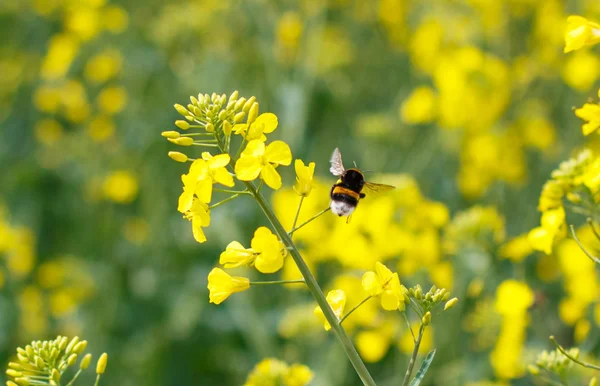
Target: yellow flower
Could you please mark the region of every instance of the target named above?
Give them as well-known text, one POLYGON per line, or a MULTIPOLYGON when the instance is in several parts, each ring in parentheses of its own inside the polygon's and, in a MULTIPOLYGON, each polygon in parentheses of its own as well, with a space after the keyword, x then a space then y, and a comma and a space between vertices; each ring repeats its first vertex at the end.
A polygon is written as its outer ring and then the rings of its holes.
POLYGON ((209 203, 212 198, 212 188, 213 184, 218 183, 230 187, 234 187, 234 182, 233 178, 228 172, 225 167, 230 161, 230 156, 227 154, 220 154, 214 157, 207 152, 202 152, 202 159, 197 159, 191 165, 188 174, 182 175, 183 186, 184 192, 179 196, 178 211, 183 213, 187 211, 191 205, 192 201, 195 195, 201 202, 209 203))
POLYGON ((534 295, 532 290, 524 283, 513 280, 506 280, 499 285, 496 291, 496 297, 495 308, 498 313, 504 316, 509 315, 515 315, 524 313, 534 302, 534 295))
POLYGON ((208 274, 208 284, 207 288, 210 290, 209 299, 210 303, 219 304, 225 300, 233 293, 241 292, 247 290, 250 286, 250 282, 248 278, 242 277, 235 277, 231 276, 221 269, 219 268, 215 268, 208 274))
POLYGON ((499 254, 502 258, 506 258, 510 259, 514 262, 520 262, 533 252, 531 245, 528 239, 527 235, 524 234, 514 238, 500 247, 499 254))
POLYGON ((429 123, 436 119, 437 111, 437 97, 434 91, 430 88, 426 86, 422 86, 414 89, 408 97, 403 102, 400 108, 400 116, 403 122, 410 124, 420 124, 429 123))
POLYGON ((268 186, 276 190, 280 188, 282 184, 281 177, 275 169, 277 165, 290 165, 292 157, 291 151, 288 145, 282 141, 275 141, 267 146, 260 139, 256 139, 249 142, 236 163, 235 168, 235 172, 238 179, 244 181, 251 181, 260 176, 268 186))
POLYGON ((284 376, 284 386, 305 386, 313 379, 314 375, 308 366, 303 365, 299 364, 294 364, 290 366, 288 372, 284 376))
MULTIPOLYGON (((337 318, 339 320, 343 312, 346 302, 346 295, 344 291, 340 290, 331 290, 327 295, 326 299, 328 303, 331 307, 333 312, 337 318)), ((314 311, 314 314, 321 319, 324 323, 324 327, 326 331, 330 330, 331 328, 330 324, 325 318, 324 314, 321 307, 317 306, 314 311)))
POLYGON ((580 16, 569 16, 567 19, 567 26, 565 34, 565 46, 564 51, 565 53, 582 48, 582 47, 592 45, 600 42, 600 25, 596 23, 588 21, 588 20, 580 16))
POLYGON ((225 251, 221 253, 219 263, 223 265, 226 268, 233 268, 241 266, 247 266, 253 263, 255 258, 255 254, 253 250, 244 248, 242 244, 236 241, 232 241, 232 242, 228 244, 225 251))
POLYGON ((276 115, 272 113, 264 113, 259 116, 256 119, 251 125, 250 123, 250 128, 248 130, 248 124, 236 124, 233 128, 234 133, 244 136, 246 140, 250 141, 259 139, 264 142, 267 139, 264 133, 271 133, 277 128, 278 124, 278 119, 276 115))
POLYGON ((131 172, 124 170, 118 170, 106 177, 103 183, 103 193, 106 198, 118 203, 127 204, 133 201, 137 197, 139 186, 137 179, 131 172))
POLYGON ((558 208, 547 210, 542 215, 541 222, 541 226, 533 229, 529 232, 528 237, 529 242, 533 248, 533 249, 545 252, 547 254, 551 254, 553 244, 556 238, 562 234, 564 229, 565 213, 563 206, 558 208))
POLYGON ((586 103, 580 108, 575 110, 575 115, 588 123, 583 124, 582 129, 584 135, 588 135, 596 131, 600 128, 600 105, 596 104, 586 103))
POLYGON ((256 255, 254 263, 257 270, 263 273, 274 273, 283 267, 284 259, 287 255, 287 250, 282 242, 266 227, 260 227, 255 231, 254 236, 251 242, 251 246, 256 255))
POLYGON ((296 158, 295 163, 296 179, 296 183, 294 186, 294 190, 300 195, 305 197, 309 195, 313 187, 313 179, 315 166, 315 162, 310 162, 307 167, 302 160, 296 158))
POLYGON ((202 243, 206 241, 206 238, 202 229, 204 227, 208 227, 210 224, 210 211, 207 204, 203 202, 196 198, 194 198, 191 205, 189 210, 185 212, 184 216, 192 222, 192 226, 193 232, 194 237, 197 242, 202 243))
POLYGON ((405 307, 403 290, 397 273, 393 273, 384 265, 377 261, 375 269, 375 272, 371 271, 364 273, 362 280, 362 285, 366 292, 373 297, 382 295, 380 299, 382 308, 389 311, 396 310, 404 311, 405 307))
POLYGON ((280 360, 273 358, 266 358, 256 365, 248 377, 244 386, 273 386, 277 385, 286 386, 305 386, 313 379, 313 373, 307 366, 299 364, 294 364, 290 366, 286 363, 280 360))

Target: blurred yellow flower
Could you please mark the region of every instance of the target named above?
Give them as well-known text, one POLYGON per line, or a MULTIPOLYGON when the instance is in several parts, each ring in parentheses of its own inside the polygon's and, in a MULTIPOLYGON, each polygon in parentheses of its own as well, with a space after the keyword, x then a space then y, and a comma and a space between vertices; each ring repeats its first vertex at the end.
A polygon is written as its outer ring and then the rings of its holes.
POLYGON ((307 366, 299 364, 288 365, 287 363, 274 358, 266 358, 256 365, 248 377, 244 386, 305 386, 311 381, 314 375, 311 370, 307 366))
POLYGON ((208 276, 208 283, 207 287, 210 291, 209 296, 209 303, 219 304, 226 300, 231 294, 247 290, 250 286, 250 282, 248 278, 231 276, 221 269, 219 268, 213 268, 208 276))
POLYGON ((533 252, 532 247, 528 239, 528 234, 523 234, 512 239, 500 247, 499 254, 500 257, 509 259, 515 262, 520 262, 533 252))
POLYGON ((265 135, 271 133, 278 127, 278 119, 276 115, 272 113, 264 113, 259 115, 254 122, 250 124, 250 128, 248 130, 248 124, 236 124, 233 128, 233 133, 240 135, 249 141, 260 139, 263 143, 267 139, 265 135))
POLYGON ((309 195, 313 187, 314 182, 313 182, 315 163, 311 161, 306 167, 302 160, 296 159, 294 164, 296 173, 296 182, 294 186, 294 191, 300 195, 304 197, 309 195))
POLYGON ((118 75, 121 70, 123 60, 119 51, 112 49, 107 49, 92 57, 88 60, 85 66, 84 75, 88 81, 94 84, 99 84, 111 79, 118 75))
POLYGON ((356 347, 363 359, 367 362, 374 363, 380 361, 388 351, 393 342, 395 330, 393 323, 389 322, 384 322, 381 327, 371 330, 361 331, 357 333, 355 337, 356 347))
POLYGON ((562 71, 562 76, 565 83, 576 90, 584 92, 590 90, 600 75, 600 58, 595 53, 584 50, 575 53, 567 58, 562 71))
POLYGON ((77 6, 76 3, 66 12, 65 21, 65 27, 83 41, 89 40, 96 36, 100 32, 101 28, 99 21, 99 11, 94 7, 82 5, 77 6))
POLYGON ((392 273, 386 266, 379 262, 377 262, 375 266, 375 272, 371 271, 364 273, 362 280, 362 285, 365 291, 372 297, 380 296, 381 306, 386 310, 390 311, 397 310, 404 311, 405 307, 404 296, 403 290, 397 273, 392 273))
POLYGON ((194 237, 197 242, 202 243, 206 241, 206 237, 202 229, 204 227, 208 227, 210 224, 210 211, 207 204, 194 197, 190 206, 189 210, 185 211, 184 216, 186 218, 192 222, 192 228, 194 237))
POLYGON ((260 227, 255 232, 251 244, 252 250, 256 253, 256 257, 254 263, 257 270, 263 273, 274 273, 283 267, 284 259, 287 256, 288 252, 284 244, 266 227, 260 227))
POLYGON ((116 130, 116 126, 114 122, 111 118, 104 116, 98 116, 89 121, 87 129, 88 134, 93 141, 98 142, 104 142, 113 137, 116 130))
MULTIPOLYGON (((333 290, 328 292, 326 299, 332 310, 338 320, 341 318, 346 302, 346 295, 344 291, 340 290, 333 290)), ((326 331, 330 331, 331 326, 325 317, 321 307, 317 306, 314 310, 314 314, 320 319, 324 322, 324 327, 326 331)))
POLYGON ((117 170, 105 177, 103 184, 103 191, 104 197, 115 202, 123 204, 127 204, 133 201, 137 196, 139 188, 138 181, 134 174, 126 170, 117 170))
POLYGON ((587 136, 592 133, 597 131, 600 126, 600 105, 589 103, 585 103, 582 107, 575 110, 575 115, 588 123, 583 124, 582 127, 583 134, 587 136))
POLYGON ((565 53, 582 48, 582 47, 592 45, 600 42, 600 25, 596 23, 589 21, 585 18, 580 16, 572 15, 567 18, 567 25, 564 38, 565 38, 565 44, 564 51, 565 53))
POLYGON ((402 103, 400 109, 400 115, 403 122, 410 124, 420 124, 433 122, 436 118, 437 114, 437 97, 433 89, 426 86, 422 86, 414 89, 411 93, 402 103))
POLYGON ((57 120, 53 119, 43 119, 35 123, 35 129, 34 127, 36 139, 43 144, 47 146, 51 146, 57 142, 62 138, 64 134, 64 130, 61 124, 57 120))
POLYGON ((121 7, 117 5, 108 5, 102 10, 101 17, 101 21, 105 29, 112 33, 117 34, 123 32, 127 28, 129 21, 129 17, 126 11, 121 7))
POLYGON ((73 61, 79 50, 79 40, 71 34, 63 33, 62 34, 58 34, 51 38, 46 56, 43 61, 40 72, 41 78, 47 80, 54 80, 59 79, 66 75, 73 61))
POLYGON ((127 103, 127 93, 123 87, 115 86, 112 86, 104 88, 97 97, 97 104, 100 110, 105 113, 109 115, 115 114, 121 112, 124 108, 127 103))
POLYGON ((534 302, 534 295, 532 290, 524 283, 513 280, 506 280, 500 284, 496 290, 496 295, 495 310, 500 314, 504 316, 509 315, 521 314, 527 310, 534 302))
POLYGON ((554 241, 563 234, 564 230, 565 212, 563 206, 555 209, 550 209, 543 212, 541 219, 541 226, 533 229, 529 232, 528 237, 529 242, 533 249, 541 251, 547 254, 551 254, 554 241))
POLYGON ((288 145, 282 141, 274 141, 266 147, 263 141, 258 138, 249 142, 235 165, 235 172, 238 179, 244 181, 251 181, 255 179, 260 175, 261 179, 270 187, 276 190, 280 188, 282 184, 281 177, 276 170, 277 165, 290 165, 292 158, 291 150, 288 145))

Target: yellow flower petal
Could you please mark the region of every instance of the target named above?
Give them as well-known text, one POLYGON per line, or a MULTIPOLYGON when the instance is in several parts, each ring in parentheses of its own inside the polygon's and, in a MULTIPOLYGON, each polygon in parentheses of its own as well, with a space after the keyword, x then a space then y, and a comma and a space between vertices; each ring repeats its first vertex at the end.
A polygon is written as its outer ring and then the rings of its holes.
POLYGON ((553 235, 547 230, 541 227, 536 227, 529 232, 528 236, 528 240, 531 245, 533 249, 545 252, 547 254, 551 254, 552 250, 553 242, 553 235))
POLYGON ((244 181, 251 181, 257 178, 261 171, 263 166, 260 158, 255 157, 251 156, 243 156, 235 163, 235 170, 236 176, 239 180, 244 181))
POLYGON ((282 184, 281 176, 278 173, 273 165, 266 163, 262 169, 260 174, 262 179, 263 179, 267 186, 271 187, 272 189, 277 190, 281 188, 282 184))
POLYGON ((215 156, 208 160, 208 167, 211 169, 221 168, 226 166, 229 164, 230 160, 230 156, 227 154, 220 154, 215 156))
POLYGON ((291 163, 292 157, 291 151, 289 147, 285 142, 281 141, 275 141, 269 144, 264 153, 264 157, 266 161, 272 163, 280 165, 288 165, 291 163))
POLYGON ((216 304, 220 304, 225 300, 233 293, 240 292, 246 290, 250 287, 249 279, 242 277, 232 277, 220 268, 215 268, 208 274, 208 283, 207 287, 210 291, 209 296, 209 302, 216 304))
POLYGON ((371 296, 375 296, 379 295, 383 291, 377 276, 375 272, 369 271, 364 274, 362 280, 362 286, 365 291, 371 296))
POLYGON ((254 260, 254 254, 252 250, 244 248, 242 244, 236 241, 232 241, 232 242, 228 244, 225 251, 221 253, 219 263, 223 265, 226 268, 233 268, 245 265, 250 265, 254 260))
POLYGON ((263 125, 262 133, 270 133, 274 131, 278 126, 278 119, 276 115, 272 113, 264 113, 259 116, 258 116, 256 120, 253 124, 256 125, 263 125))
POLYGON ((214 169, 213 176, 214 181, 219 183, 225 186, 232 187, 236 184, 235 183, 232 175, 224 168, 219 168, 215 170, 214 169))
POLYGON ((400 304, 400 300, 396 294, 393 291, 389 290, 385 290, 381 295, 381 305, 383 309, 390 311, 396 310, 399 308, 400 304))
POLYGON ((253 140, 249 141, 241 155, 242 157, 246 156, 257 157, 262 157, 265 153, 265 146, 264 142, 258 139, 253 140))
POLYGON ((212 179, 206 179, 208 180, 199 181, 196 185, 195 193, 199 200, 205 203, 210 203, 212 198, 212 188, 213 184, 212 179))

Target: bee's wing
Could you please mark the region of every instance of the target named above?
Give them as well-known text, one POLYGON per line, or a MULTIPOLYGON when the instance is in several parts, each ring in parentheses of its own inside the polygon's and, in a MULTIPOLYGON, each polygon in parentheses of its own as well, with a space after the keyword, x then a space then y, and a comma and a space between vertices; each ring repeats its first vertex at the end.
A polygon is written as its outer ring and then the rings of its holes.
POLYGON ((330 170, 331 173, 336 176, 340 176, 344 174, 345 170, 343 165, 342 158, 341 154, 338 148, 335 148, 330 160, 331 165, 330 170))
POLYGON ((374 183, 366 181, 365 180, 364 189, 366 192, 367 197, 368 196, 372 196, 376 195, 395 189, 395 187, 390 185, 374 183))

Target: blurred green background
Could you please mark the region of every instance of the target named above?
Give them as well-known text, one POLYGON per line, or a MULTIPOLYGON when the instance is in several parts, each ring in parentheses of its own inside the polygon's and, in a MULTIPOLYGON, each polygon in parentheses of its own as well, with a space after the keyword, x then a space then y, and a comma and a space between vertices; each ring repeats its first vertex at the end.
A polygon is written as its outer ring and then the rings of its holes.
MULTIPOLYGON (((194 242, 190 224, 175 210, 185 168, 169 159, 166 152, 177 149, 160 136, 161 130, 174 130, 174 103, 186 104, 190 95, 213 92, 257 97, 262 111, 277 113, 280 126, 271 137, 286 140, 295 158, 317 162, 316 172, 325 187, 315 192, 327 206, 328 186, 334 182, 327 165, 333 148, 340 147, 347 163, 385 174, 381 179, 398 185, 396 209, 402 212, 397 225, 406 243, 392 254, 403 284, 445 284, 460 300, 460 308, 434 317, 432 344, 439 351, 425 383, 431 385, 535 384, 520 367, 533 361, 539 349, 549 348, 547 336, 554 333, 565 345, 577 344, 592 354, 598 349, 600 313, 595 310, 598 291, 594 268, 583 264, 587 279, 585 288, 570 288, 564 262, 585 257, 569 243, 555 257, 532 253, 523 236, 508 250, 505 243, 539 225, 537 202, 541 188, 552 170, 584 143, 579 122, 571 109, 596 96, 600 59, 597 48, 562 54, 565 17, 576 13, 600 21, 599 1, 501 0, 248 1, 210 0, 193 1, 3 0, 0 6, 0 289, 0 360, 8 362, 15 350, 33 339, 52 339, 58 334, 86 338, 93 354, 110 353, 104 385, 241 385, 254 365, 267 356, 307 364, 316 374, 313 385, 358 385, 358 381, 337 342, 312 321, 312 303, 308 292, 258 288, 233 296, 220 306, 209 304, 205 278, 228 243, 236 239, 247 245, 256 226, 267 224, 251 200, 238 200, 213 212, 206 245, 194 242), (509 339, 510 351, 518 359, 502 366, 491 359, 499 344, 501 317, 493 310, 497 286, 508 278, 526 282, 536 296, 535 306, 527 311, 522 334, 509 339), (424 206, 435 206, 434 225, 411 220, 424 206), (288 331, 291 321, 308 324, 295 332, 288 331)), ((380 347, 368 366, 381 385, 399 385, 408 359, 400 342, 407 330, 399 322, 384 334, 380 323, 371 330, 388 337, 381 342, 371 335, 363 347, 380 347)), ((373 265, 367 264, 318 260, 318 279, 327 290, 342 272, 359 275, 373 265)), ((376 222, 386 215, 361 202, 357 221, 376 222)), ((296 197, 280 203, 278 212, 295 212, 296 197)), ((310 244, 331 243, 343 256, 345 244, 330 237, 310 244)), ((294 182, 293 167, 279 168, 288 187, 294 182)), ((387 241, 367 239, 365 251, 387 241)), ((590 138, 587 146, 598 148, 598 139, 590 138)))

